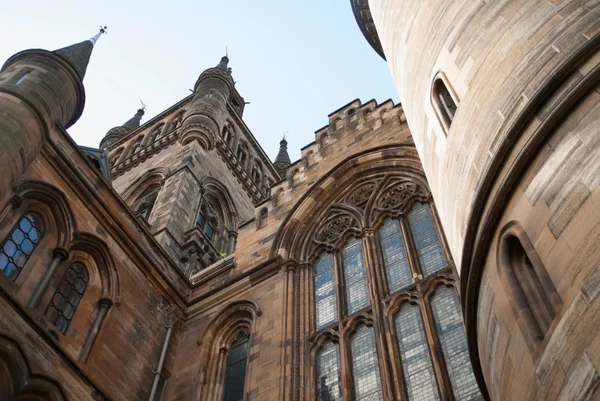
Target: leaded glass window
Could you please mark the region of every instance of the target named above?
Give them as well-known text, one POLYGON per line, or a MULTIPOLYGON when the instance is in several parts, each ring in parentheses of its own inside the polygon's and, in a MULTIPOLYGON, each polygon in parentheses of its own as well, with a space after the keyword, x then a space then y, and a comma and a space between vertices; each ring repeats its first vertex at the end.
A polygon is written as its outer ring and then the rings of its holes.
POLYGON ((395 318, 395 323, 407 394, 410 401, 426 401, 439 400, 440 398, 430 352, 419 308, 417 305, 405 303, 395 318))
POLYGON ((416 203, 413 207, 408 216, 412 234, 417 252, 423 275, 428 276, 433 274, 443 269, 447 266, 447 262, 433 218, 429 204, 416 203))
POLYGON ((347 305, 347 314, 351 315, 369 305, 368 287, 362 249, 362 241, 358 239, 352 238, 345 247, 342 252, 343 260, 343 268, 345 281, 347 305))
POLYGON ((316 323, 317 329, 323 328, 337 320, 336 295, 334 276, 334 262, 333 255, 325 252, 319 259, 315 266, 315 293, 316 315, 316 323))
POLYGON ((436 324, 437 331, 442 348, 455 399, 463 401, 476 400, 481 399, 481 395, 471 366, 460 308, 458 297, 454 289, 444 286, 442 286, 437 289, 435 294, 432 299, 431 304, 436 324))
POLYGON ((406 247, 399 221, 394 219, 386 219, 379 231, 383 253, 389 292, 393 293, 413 283, 414 282, 411 271, 407 254, 406 247))
POLYGON ((41 239, 44 232, 43 221, 37 214, 30 213, 23 216, 14 230, 4 244, 0 253, 0 269, 13 281, 15 281, 26 263, 41 239))
POLYGON ((329 342, 319 351, 317 358, 317 401, 341 401, 342 397, 340 373, 340 367, 339 346, 333 342, 329 342))
POLYGON ((68 269, 62 281, 53 296, 46 310, 45 315, 55 326, 58 330, 64 334, 67 330, 73 318, 79 304, 87 288, 89 282, 89 278, 87 270, 83 264, 79 262, 75 262, 68 269))
POLYGON ((236 338, 229 351, 227 363, 225 386, 225 392, 224 401, 239 401, 243 400, 247 361, 248 357, 248 346, 249 338, 248 334, 242 332, 236 338))
POLYGON ((372 401, 383 400, 382 395, 379 372, 374 331, 373 329, 363 325, 353 335, 351 341, 352 369, 353 370, 354 390, 355 400, 360 401, 372 401))

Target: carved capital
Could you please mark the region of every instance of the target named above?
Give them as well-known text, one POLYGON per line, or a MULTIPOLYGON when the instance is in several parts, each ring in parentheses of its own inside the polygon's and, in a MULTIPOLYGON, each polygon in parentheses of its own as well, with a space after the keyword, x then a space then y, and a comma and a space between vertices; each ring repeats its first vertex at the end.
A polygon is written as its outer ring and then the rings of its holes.
POLYGON ((110 299, 106 298, 103 298, 98 301, 98 308, 100 309, 104 309, 108 310, 112 307, 113 303, 110 299))
POLYGON ((55 248, 53 251, 53 257, 56 258, 61 259, 59 260, 63 261, 67 260, 69 256, 69 252, 66 250, 62 248, 55 248))

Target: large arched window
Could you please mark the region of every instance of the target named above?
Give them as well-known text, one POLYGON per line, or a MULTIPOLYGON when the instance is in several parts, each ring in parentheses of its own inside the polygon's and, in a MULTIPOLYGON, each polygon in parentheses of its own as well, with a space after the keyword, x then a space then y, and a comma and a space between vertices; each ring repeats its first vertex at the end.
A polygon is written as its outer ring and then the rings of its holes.
POLYGON ((51 321, 60 332, 64 334, 67 330, 72 319, 87 288, 89 281, 89 276, 86 267, 80 262, 74 262, 68 269, 63 279, 54 294, 45 312, 46 317, 51 321))
POLYGON ((248 333, 240 332, 230 348, 226 364, 225 392, 223 401, 242 401, 244 394, 244 387, 246 375, 246 368, 248 356, 248 347, 249 337, 248 333))
POLYGON ((44 225, 40 216, 33 213, 28 213, 21 218, 9 237, 4 243, 0 252, 0 269, 13 281, 15 281, 40 241, 44 233, 44 225))
POLYGON ((393 219, 386 219, 379 231, 383 253, 386 273, 389 291, 393 293, 413 283, 414 282, 410 267, 404 238, 399 220, 393 219))
POLYGON ((342 401, 342 395, 340 373, 340 366, 339 345, 329 341, 320 350, 317 357, 317 401, 342 401))
POLYGON ((462 323, 461 311, 458 297, 454 289, 446 286, 439 286, 436 291, 431 301, 431 305, 435 321, 437 333, 440 341, 449 378, 451 382, 454 395, 456 400, 467 401, 481 399, 481 395, 471 366, 463 322, 462 323))

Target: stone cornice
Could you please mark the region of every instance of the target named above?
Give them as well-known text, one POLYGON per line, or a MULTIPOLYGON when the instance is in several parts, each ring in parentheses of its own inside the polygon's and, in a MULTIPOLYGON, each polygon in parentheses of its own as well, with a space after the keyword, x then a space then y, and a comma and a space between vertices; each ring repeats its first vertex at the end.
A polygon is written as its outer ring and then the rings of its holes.
POLYGON ((385 57, 377 31, 370 10, 368 0, 350 0, 355 18, 360 29, 366 39, 373 49, 385 60, 385 57))

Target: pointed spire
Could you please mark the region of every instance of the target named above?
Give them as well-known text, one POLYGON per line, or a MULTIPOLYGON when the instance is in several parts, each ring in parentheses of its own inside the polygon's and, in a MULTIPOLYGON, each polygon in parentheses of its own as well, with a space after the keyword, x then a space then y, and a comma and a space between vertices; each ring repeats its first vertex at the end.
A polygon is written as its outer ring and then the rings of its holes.
POLYGON ((233 70, 229 67, 228 66, 229 58, 227 54, 226 55, 222 57, 220 62, 219 63, 216 67, 216 68, 224 70, 229 72, 230 74, 232 71, 233 70))
POLYGON ((278 163, 287 165, 284 167, 286 167, 293 163, 290 159, 290 155, 288 155, 287 150, 287 141, 285 140, 285 136, 284 134, 283 138, 279 144, 279 154, 278 152, 274 162, 273 161, 273 165, 278 163))
POLYGON ((139 128, 141 121, 141 119, 145 113, 145 110, 142 108, 137 110, 136 114, 130 119, 122 125, 122 126, 126 128, 130 128, 132 130, 139 128))
POLYGON ((74 68, 81 79, 84 78, 94 45, 102 34, 106 34, 107 26, 101 26, 98 33, 93 37, 85 41, 69 46, 56 50, 53 53, 63 58, 74 68))

